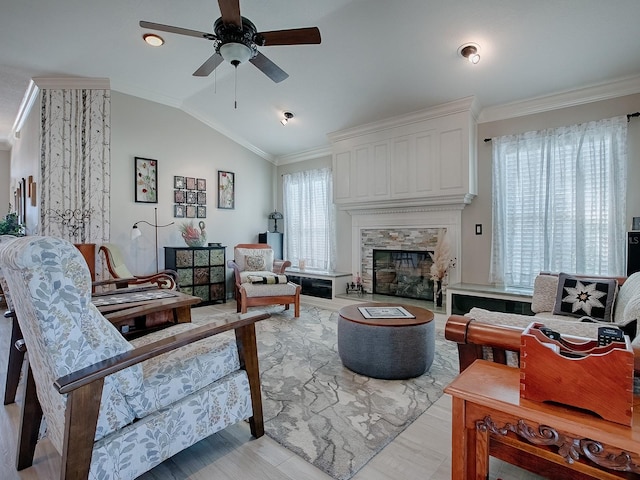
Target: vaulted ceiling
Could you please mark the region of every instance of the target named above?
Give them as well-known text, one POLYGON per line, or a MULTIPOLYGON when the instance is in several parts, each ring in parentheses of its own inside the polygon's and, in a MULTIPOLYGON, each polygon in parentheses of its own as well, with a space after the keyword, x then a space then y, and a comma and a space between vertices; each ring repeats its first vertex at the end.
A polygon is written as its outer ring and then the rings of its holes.
POLYGON ((619 80, 640 77, 639 0, 400 0, 240 0, 241 13, 263 31, 319 26, 323 43, 317 45, 260 47, 260 51, 290 75, 286 80, 276 84, 251 64, 241 64, 235 73, 231 64, 223 63, 208 78, 191 75, 214 51, 211 40, 160 32, 166 43, 156 49, 143 43, 140 20, 211 32, 220 12, 217 0, 22 0, 4 1, 0 9, 0 144, 10 142, 12 126, 31 77, 64 76, 110 78, 112 89, 182 109, 270 160, 328 146, 327 133, 426 108, 473 95, 481 109, 619 80), (463 60, 456 51, 466 42, 479 43, 481 59, 477 66, 463 60), (284 110, 296 114, 285 128, 279 123, 284 110))

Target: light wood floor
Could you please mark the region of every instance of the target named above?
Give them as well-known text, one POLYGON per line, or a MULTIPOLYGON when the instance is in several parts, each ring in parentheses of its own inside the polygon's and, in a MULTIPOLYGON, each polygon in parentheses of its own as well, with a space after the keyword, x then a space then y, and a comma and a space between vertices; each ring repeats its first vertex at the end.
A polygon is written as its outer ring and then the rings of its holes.
MULTIPOLYGON (((213 435, 173 457, 141 477, 142 479, 203 480, 332 480, 329 476, 306 462, 265 435, 257 440, 250 436, 248 424, 242 422, 213 435)), ((443 395, 440 399, 354 476, 352 480, 445 480, 450 478, 450 429, 451 403, 448 395, 443 395)), ((33 466, 20 472, 15 471, 16 436, 19 427, 21 402, 20 387, 16 404, 0 407, 0 477, 5 480, 48 480, 57 478, 60 457, 47 439, 42 440, 38 445, 33 466)), ((0 398, 4 396, 7 355, 10 335, 10 321, 0 317, 0 398)), ((490 480, 500 478, 512 480, 531 480, 541 478, 492 459, 490 480)), ((194 310, 194 315, 204 315, 222 310, 235 310, 235 303, 231 302, 220 306, 201 307, 194 310)), ((436 320, 440 326, 446 321, 444 315, 437 315, 436 320)))

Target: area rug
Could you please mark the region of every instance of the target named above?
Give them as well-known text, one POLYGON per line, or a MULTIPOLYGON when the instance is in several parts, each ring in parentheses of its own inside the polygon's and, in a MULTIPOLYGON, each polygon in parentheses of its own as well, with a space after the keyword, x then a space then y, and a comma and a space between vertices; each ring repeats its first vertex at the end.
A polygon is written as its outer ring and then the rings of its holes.
POLYGON ((347 369, 341 364, 337 350, 337 313, 303 305, 299 319, 293 317, 292 311, 284 311, 280 308, 270 309, 271 318, 256 324, 263 395, 263 404, 266 434, 307 461, 337 480, 348 480, 386 445, 396 437, 442 395, 443 389, 457 374, 458 364, 455 344, 445 341, 441 328, 437 330, 435 359, 429 371, 420 377, 407 380, 379 380, 359 375, 347 369))

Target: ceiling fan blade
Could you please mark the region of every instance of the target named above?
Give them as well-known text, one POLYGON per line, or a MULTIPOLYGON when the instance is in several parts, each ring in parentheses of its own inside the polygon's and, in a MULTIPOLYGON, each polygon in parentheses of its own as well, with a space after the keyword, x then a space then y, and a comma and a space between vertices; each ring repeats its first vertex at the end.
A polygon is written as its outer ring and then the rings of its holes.
POLYGON ((242 27, 242 22, 240 12, 239 0, 218 0, 219 6, 221 13, 222 20, 225 25, 234 25, 241 29, 242 27))
POLYGON ((205 77, 211 74, 223 60, 222 56, 218 53, 215 53, 205 61, 192 75, 195 76, 205 77))
POLYGON ((215 40, 218 38, 213 33, 209 33, 172 26, 150 22, 144 21, 140 21, 139 23, 142 28, 169 32, 170 33, 185 35, 211 40, 215 40))
POLYGON ((285 72, 279 67, 260 52, 258 52, 257 55, 249 60, 254 65, 266 75, 270 78, 275 82, 278 83, 286 79, 289 75, 285 72))
POLYGON ((283 30, 256 33, 256 43, 265 46, 286 45, 309 44, 321 44, 320 30, 316 27, 309 27, 307 28, 303 28, 283 30), (258 39, 262 38, 262 44, 258 39))

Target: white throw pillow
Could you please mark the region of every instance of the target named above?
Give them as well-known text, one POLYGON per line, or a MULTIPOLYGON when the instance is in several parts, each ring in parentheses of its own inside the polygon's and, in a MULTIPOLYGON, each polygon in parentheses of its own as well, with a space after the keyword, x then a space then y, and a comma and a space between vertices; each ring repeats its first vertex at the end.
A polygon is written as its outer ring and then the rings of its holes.
POLYGON ((558 282, 558 275, 540 274, 535 278, 531 309, 533 313, 552 312, 554 309, 556 298, 558 282))

